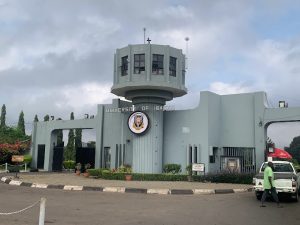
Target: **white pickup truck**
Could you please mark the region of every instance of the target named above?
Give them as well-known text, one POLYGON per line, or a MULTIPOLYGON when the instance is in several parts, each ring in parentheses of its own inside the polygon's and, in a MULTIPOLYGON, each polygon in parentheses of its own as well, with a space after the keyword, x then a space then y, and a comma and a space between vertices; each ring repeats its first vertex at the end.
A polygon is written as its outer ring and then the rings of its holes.
MULTIPOLYGON (((300 173, 297 174, 292 163, 285 161, 273 161, 274 169, 274 181, 277 193, 280 195, 281 194, 288 194, 294 201, 298 201, 300 192, 300 173)), ((264 179, 263 178, 264 174, 264 170, 267 166, 267 162, 264 162, 261 166, 258 174, 255 175, 253 179, 254 188, 257 199, 260 200, 264 191, 263 186, 264 179)))

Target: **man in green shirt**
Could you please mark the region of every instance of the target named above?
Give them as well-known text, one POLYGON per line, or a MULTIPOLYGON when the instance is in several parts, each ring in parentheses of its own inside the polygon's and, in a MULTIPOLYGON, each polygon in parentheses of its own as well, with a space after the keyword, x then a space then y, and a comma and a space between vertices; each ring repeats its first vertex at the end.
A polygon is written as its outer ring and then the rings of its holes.
POLYGON ((264 171, 264 180, 263 184, 264 192, 261 199, 261 207, 266 207, 264 204, 266 197, 271 194, 273 198, 276 202, 278 207, 282 207, 279 202, 279 201, 274 183, 274 172, 273 174, 274 167, 272 162, 268 162, 268 164, 264 171))

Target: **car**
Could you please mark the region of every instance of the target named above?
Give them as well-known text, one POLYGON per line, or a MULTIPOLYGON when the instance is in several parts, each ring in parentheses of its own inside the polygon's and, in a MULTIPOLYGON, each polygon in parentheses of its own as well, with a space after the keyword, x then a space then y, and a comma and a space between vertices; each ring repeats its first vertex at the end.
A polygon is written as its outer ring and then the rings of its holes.
MULTIPOLYGON (((298 201, 299 200, 300 188, 300 175, 299 171, 296 171, 292 163, 287 161, 273 161, 274 169, 274 182, 276 189, 276 190, 279 195, 284 194, 288 194, 294 201, 298 201)), ((264 162, 261 166, 258 174, 255 175, 253 179, 254 189, 256 197, 259 201, 261 199, 264 189, 263 190, 264 174, 264 170, 269 162, 264 162)))

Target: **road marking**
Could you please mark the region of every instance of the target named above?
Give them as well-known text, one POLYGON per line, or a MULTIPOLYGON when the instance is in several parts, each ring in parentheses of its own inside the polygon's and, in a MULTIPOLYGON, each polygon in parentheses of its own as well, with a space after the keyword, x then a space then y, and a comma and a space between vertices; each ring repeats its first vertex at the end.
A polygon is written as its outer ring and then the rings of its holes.
POLYGON ((215 194, 215 190, 213 189, 194 189, 193 192, 194 190, 194 194, 203 194, 201 195, 210 194, 215 194))
POLYGON ((125 193, 125 187, 105 187, 103 190, 103 192, 112 192, 125 193))
POLYGON ((170 190, 168 189, 148 189, 147 192, 147 194, 169 194, 170 190))
POLYGON ((8 184, 13 185, 20 186, 22 182, 21 181, 17 181, 13 180, 8 184))
POLYGON ((31 186, 31 187, 36 188, 47 188, 48 185, 46 184, 39 184, 33 183, 31 186))
POLYGON ((65 185, 63 189, 63 190, 67 190, 82 191, 83 190, 83 186, 77 186, 65 185))

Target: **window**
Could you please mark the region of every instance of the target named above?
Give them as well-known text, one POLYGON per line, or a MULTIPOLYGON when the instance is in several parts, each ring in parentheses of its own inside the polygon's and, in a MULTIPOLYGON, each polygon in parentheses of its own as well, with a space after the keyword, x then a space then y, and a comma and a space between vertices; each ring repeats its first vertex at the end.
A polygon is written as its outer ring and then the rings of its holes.
POLYGON ((128 74, 128 56, 125 56, 121 58, 122 62, 121 67, 121 76, 129 75, 128 74))
POLYGON ((135 74, 139 74, 144 73, 145 69, 145 54, 135 54, 134 57, 134 72, 135 74))
POLYGON ((164 57, 163 55, 153 54, 152 65, 152 73, 155 74, 160 75, 164 73, 163 70, 163 63, 164 57))
POLYGON ((169 75, 172 76, 176 77, 176 60, 178 60, 174 57, 170 57, 169 70, 169 75))

